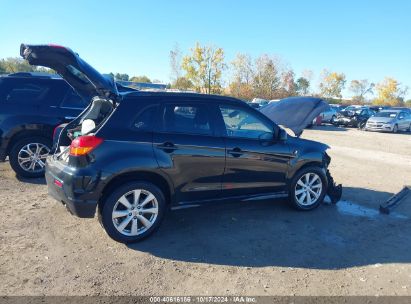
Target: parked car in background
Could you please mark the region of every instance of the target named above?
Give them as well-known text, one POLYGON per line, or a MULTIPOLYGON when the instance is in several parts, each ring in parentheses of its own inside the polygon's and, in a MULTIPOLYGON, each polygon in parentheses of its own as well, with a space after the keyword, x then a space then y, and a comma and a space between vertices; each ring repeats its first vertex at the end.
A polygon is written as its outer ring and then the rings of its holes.
POLYGON ((411 132, 411 113, 407 111, 401 110, 395 110, 392 109, 388 110, 384 110, 376 113, 373 117, 369 118, 365 126, 365 131, 381 131, 397 133, 399 131, 406 131, 411 132))
POLYGON ((334 104, 330 104, 330 108, 331 106, 334 110, 335 109, 336 112, 339 112, 345 109, 347 107, 344 105, 334 104))
POLYGON ((320 114, 322 123, 329 123, 334 124, 338 112, 337 111, 335 108, 330 106, 328 110, 320 114))
POLYGON ((366 122, 369 118, 376 113, 367 107, 357 106, 349 106, 342 111, 338 113, 334 123, 337 126, 355 127, 362 128, 364 127, 366 122))
POLYGON ((27 177, 39 177, 44 175, 45 160, 52 146, 53 131, 59 124, 70 121, 79 115, 87 104, 60 76, 52 74, 36 73, 16 73, 0 77, 0 161, 4 161, 8 155, 12 169, 20 176, 27 177))
POLYGON ((269 102, 269 101, 265 99, 258 98, 254 98, 252 101, 252 103, 258 104, 260 108, 261 107, 265 106, 270 103, 269 102))
POLYGON ((376 113, 378 113, 378 112, 391 108, 388 106, 370 106, 369 108, 372 110, 376 113))
MULTIPOLYGON (((109 236, 118 241, 127 243, 138 241, 152 234, 159 227, 169 206, 196 204, 217 199, 251 199, 288 197, 291 204, 299 210, 312 210, 322 203, 325 195, 341 197, 341 187, 336 187, 328 170, 330 159, 326 152, 328 145, 287 135, 285 131, 266 116, 238 99, 214 95, 161 92, 139 92, 119 93, 114 82, 108 81, 70 49, 53 45, 34 46, 22 44, 20 53, 30 64, 50 67, 59 72, 90 103, 81 115, 64 127, 59 136, 56 153, 48 158, 46 164, 46 177, 49 193, 56 199, 66 205, 70 212, 80 217, 94 217, 98 205, 98 217, 109 236)), ((306 113, 299 107, 287 117, 298 126, 295 132, 300 132, 307 121, 313 120, 309 113, 319 114, 309 106, 306 113), (304 125, 298 125, 298 116, 304 125)), ((287 126, 287 119, 283 116, 282 122, 287 126)))
POLYGON ((396 110, 400 110, 404 111, 408 113, 411 113, 411 108, 405 107, 392 107, 388 109, 396 110))

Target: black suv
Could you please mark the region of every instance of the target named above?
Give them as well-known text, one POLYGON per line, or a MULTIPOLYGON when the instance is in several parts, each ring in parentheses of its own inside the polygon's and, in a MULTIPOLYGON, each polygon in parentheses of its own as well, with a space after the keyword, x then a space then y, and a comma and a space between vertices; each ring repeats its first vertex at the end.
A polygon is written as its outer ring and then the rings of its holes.
POLYGON ((70 212, 80 217, 94 217, 97 206, 99 219, 110 237, 121 242, 134 242, 148 236, 158 228, 169 206, 195 204, 214 200, 273 198, 288 197, 292 205, 301 210, 310 210, 320 205, 327 193, 335 199, 335 186, 327 169, 330 159, 326 153, 327 145, 290 136, 271 120, 242 101, 228 97, 185 93, 147 92, 119 93, 115 84, 106 79, 69 49, 57 46, 46 46, 22 45, 20 53, 30 64, 50 67, 59 72, 77 91, 81 96, 90 100, 90 104, 82 114, 63 128, 59 134, 55 153, 46 160, 46 178, 50 194, 65 205, 70 212))
POLYGON ((38 177, 44 175, 45 160, 51 148, 53 132, 56 126, 62 123, 70 121, 77 117, 88 104, 74 92, 72 88, 60 76, 40 73, 16 73, 0 77, 0 161, 4 161, 8 155, 12 167, 17 174, 24 177, 38 177))

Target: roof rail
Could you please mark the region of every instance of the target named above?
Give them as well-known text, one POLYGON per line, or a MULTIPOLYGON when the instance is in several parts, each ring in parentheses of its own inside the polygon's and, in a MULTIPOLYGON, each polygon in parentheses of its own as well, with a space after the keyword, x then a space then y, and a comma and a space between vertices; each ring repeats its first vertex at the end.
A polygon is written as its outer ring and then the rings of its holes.
POLYGON ((61 78, 61 76, 57 74, 54 74, 42 72, 18 72, 14 73, 8 74, 8 76, 21 77, 36 77, 49 78, 53 78, 57 79, 61 78))

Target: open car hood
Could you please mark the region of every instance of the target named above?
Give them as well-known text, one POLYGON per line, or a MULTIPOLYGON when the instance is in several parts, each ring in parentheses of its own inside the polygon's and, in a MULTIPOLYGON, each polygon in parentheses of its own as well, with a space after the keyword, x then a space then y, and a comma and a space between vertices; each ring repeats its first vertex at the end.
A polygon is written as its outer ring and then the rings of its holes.
POLYGON ((108 77, 102 75, 70 49, 62 46, 54 45, 33 45, 21 44, 20 49, 20 55, 32 65, 48 67, 54 70, 62 76, 73 88, 80 96, 87 100, 91 101, 92 97, 97 96, 115 101, 119 99, 119 94, 114 80, 108 77))
POLYGON ((305 128, 321 113, 327 110, 330 106, 325 101, 319 98, 311 97, 289 97, 281 100, 277 102, 273 102, 264 107, 260 111, 277 124, 281 125, 292 130, 296 136, 300 136, 305 128))

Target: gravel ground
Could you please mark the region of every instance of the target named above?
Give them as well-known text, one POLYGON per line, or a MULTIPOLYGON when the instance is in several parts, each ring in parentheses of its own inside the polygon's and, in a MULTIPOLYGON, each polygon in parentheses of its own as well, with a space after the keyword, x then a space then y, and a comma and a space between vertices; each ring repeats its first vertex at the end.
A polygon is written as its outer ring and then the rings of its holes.
POLYGON ((350 129, 327 127, 318 127, 307 131, 302 136, 329 144, 332 159, 331 170, 335 180, 344 184, 343 201, 336 205, 324 205, 312 212, 298 212, 290 209, 284 201, 239 202, 235 204, 218 204, 170 212, 158 233, 141 243, 127 246, 114 242, 108 237, 95 219, 78 219, 70 215, 63 207, 47 196, 44 180, 18 180, 7 163, 0 164, 0 295, 405 295, 411 295, 411 205, 403 203, 393 215, 379 215, 378 205, 400 189, 405 184, 411 184, 411 134, 389 134, 371 133, 350 129))

